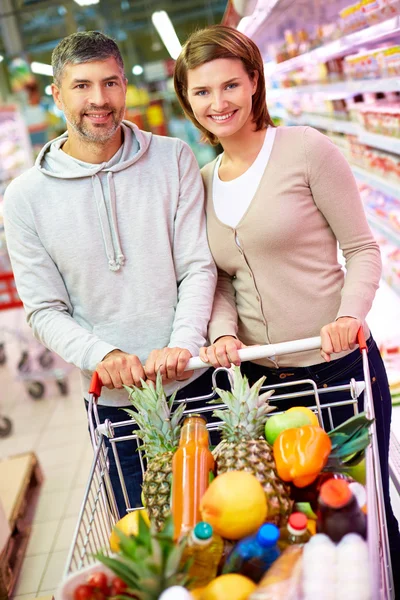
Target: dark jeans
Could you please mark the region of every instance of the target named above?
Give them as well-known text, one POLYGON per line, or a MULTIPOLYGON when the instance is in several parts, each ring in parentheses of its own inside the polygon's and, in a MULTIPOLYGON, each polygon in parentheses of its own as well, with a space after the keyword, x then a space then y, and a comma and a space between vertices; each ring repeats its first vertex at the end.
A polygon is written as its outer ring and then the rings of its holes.
MULTIPOLYGON (((116 442, 117 449, 131 508, 142 506, 141 496, 142 478, 142 473, 139 454, 137 450, 137 445, 135 440, 116 442)), ((210 394, 212 390, 212 369, 210 369, 194 381, 177 392, 176 400, 181 400, 187 398, 193 398, 210 394)), ((107 437, 104 441, 109 448, 110 477, 119 513, 121 517, 125 514, 127 508, 111 445, 107 437)), ((113 423, 129 420, 129 416, 122 408, 98 405, 99 420, 103 423, 107 418, 113 423)), ((130 424, 122 427, 118 427, 115 431, 115 438, 131 435, 136 426, 130 424)), ((206 401, 186 403, 191 412, 196 412, 197 409, 206 405, 206 401)), ((218 440, 214 432, 211 432, 211 442, 214 446, 218 440)), ((206 413, 207 419, 210 420, 210 413, 206 413)), ((125 408, 133 408, 130 404, 125 408)), ((85 402, 86 410, 89 403, 85 402)))
MULTIPOLYGON (((367 341, 369 364, 372 387, 378 443, 389 540, 391 552, 393 573, 397 588, 400 571, 400 537, 398 523, 393 513, 390 500, 389 489, 389 465, 388 467, 392 404, 387 376, 383 361, 372 335, 367 341)), ((300 368, 281 368, 277 369, 269 368, 249 362, 242 364, 242 372, 247 375, 250 383, 254 382, 265 374, 266 378, 264 385, 275 385, 303 379, 313 379, 319 388, 330 387, 349 383, 351 378, 361 381, 364 379, 361 352, 357 349, 345 357, 326 363, 300 368)), ((332 415, 335 427, 355 413, 352 406, 332 408, 332 415)), ((291 406, 298 405, 315 405, 315 398, 311 396, 307 398, 277 401, 276 405, 279 410, 285 410, 291 406)), ((330 392, 320 395, 321 405, 329 403, 345 401, 350 398, 349 392, 330 392)), ((282 394, 300 391, 300 386, 279 388, 276 393, 282 394)), ((323 410, 325 427, 330 428, 325 409, 323 410)), ((358 401, 359 410, 363 410, 363 394, 358 401)), ((398 588, 398 596, 400 599, 400 588, 398 588)), ((270 404, 274 405, 273 396, 270 404)))

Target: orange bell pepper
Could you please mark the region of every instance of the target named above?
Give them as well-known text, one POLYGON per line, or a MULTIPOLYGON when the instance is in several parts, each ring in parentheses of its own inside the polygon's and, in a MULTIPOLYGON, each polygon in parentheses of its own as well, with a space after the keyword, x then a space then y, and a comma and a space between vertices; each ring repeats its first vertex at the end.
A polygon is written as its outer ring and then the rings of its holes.
POLYGON ((312 425, 306 425, 297 428, 293 428, 282 431, 273 444, 273 450, 277 471, 280 478, 286 482, 292 481, 296 487, 305 487, 310 484, 315 480, 326 464, 331 450, 331 441, 328 435, 321 427, 312 425))

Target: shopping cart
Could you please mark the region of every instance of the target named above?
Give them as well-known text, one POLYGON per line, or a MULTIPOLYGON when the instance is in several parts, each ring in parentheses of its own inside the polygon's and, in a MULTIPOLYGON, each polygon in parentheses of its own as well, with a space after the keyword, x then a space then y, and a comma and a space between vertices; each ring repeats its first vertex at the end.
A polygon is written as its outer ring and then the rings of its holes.
MULTIPOLYGON (((114 424, 107 420, 100 424, 97 408, 97 401, 101 392, 101 382, 95 372, 90 386, 88 413, 90 433, 94 450, 94 458, 90 471, 89 478, 66 566, 65 576, 90 566, 95 562, 94 555, 101 549, 107 552, 110 534, 115 523, 119 518, 114 491, 110 482, 107 457, 108 449, 104 440, 108 438, 114 455, 127 510, 131 509, 118 455, 118 445, 134 439, 138 445, 137 435, 122 436, 117 434, 120 428, 132 424, 132 419, 114 424)), ((370 443, 366 450, 366 472, 368 545, 370 564, 371 591, 373 600, 390 600, 394 598, 391 565, 388 542, 377 440, 376 427, 373 421, 370 430, 370 443)), ((312 396, 316 404, 310 407, 317 413, 320 424, 328 422, 333 429, 333 412, 340 406, 351 405, 356 415, 358 411, 358 399, 363 392, 365 410, 369 419, 375 419, 366 342, 360 329, 358 341, 362 353, 364 381, 351 380, 349 384, 318 389, 314 381, 309 379, 269 386, 263 386, 262 390, 275 389, 273 400, 275 405, 281 400, 296 399, 297 405, 299 399, 312 396), (349 392, 349 399, 338 402, 325 403, 320 399, 325 393, 349 392), (301 386, 298 391, 285 394, 285 387, 301 386)), ((321 348, 321 337, 315 337, 291 342, 246 348, 239 351, 241 361, 253 360, 321 348)), ((202 413, 210 412, 217 408, 224 408, 224 404, 208 406, 207 402, 215 397, 213 393, 208 396, 181 400, 189 405, 185 412, 190 414, 190 403, 200 401, 205 406, 195 411, 202 413)), ((188 363, 187 370, 197 369, 206 366, 199 358, 193 358, 188 363)), ((231 380, 231 372, 226 369, 217 369, 213 374, 214 388, 220 372, 227 372, 231 380)), ((219 422, 206 425, 210 430, 218 428, 219 422)), ((138 450, 143 471, 143 458, 138 450)))

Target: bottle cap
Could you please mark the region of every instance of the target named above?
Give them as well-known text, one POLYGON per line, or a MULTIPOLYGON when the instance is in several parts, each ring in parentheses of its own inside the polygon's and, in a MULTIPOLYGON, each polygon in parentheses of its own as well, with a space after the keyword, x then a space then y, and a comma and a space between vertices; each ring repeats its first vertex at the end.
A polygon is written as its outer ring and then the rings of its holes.
POLYGON ((280 533, 278 527, 271 523, 267 523, 262 525, 258 531, 256 537, 257 541, 261 546, 265 547, 269 547, 274 546, 279 538, 280 533))
POLYGON ((288 525, 296 532, 302 532, 306 530, 307 528, 308 523, 306 515, 300 512, 296 512, 291 514, 289 518, 288 525))
POLYGON ((197 523, 193 531, 194 535, 198 540, 205 541, 210 539, 213 535, 213 528, 209 523, 202 521, 198 523, 197 523))
POLYGON ((186 420, 190 418, 201 418, 203 420, 207 423, 207 419, 204 415, 196 413, 190 413, 186 416, 185 420, 186 420))
POLYGON ((320 493, 320 500, 327 505, 333 508, 341 508, 348 504, 352 497, 352 493, 348 483, 342 479, 330 479, 321 486, 320 493))
POLYGON ((357 482, 349 482, 349 487, 354 496, 355 496, 359 506, 361 508, 365 506, 367 502, 367 496, 365 488, 363 485, 357 482))

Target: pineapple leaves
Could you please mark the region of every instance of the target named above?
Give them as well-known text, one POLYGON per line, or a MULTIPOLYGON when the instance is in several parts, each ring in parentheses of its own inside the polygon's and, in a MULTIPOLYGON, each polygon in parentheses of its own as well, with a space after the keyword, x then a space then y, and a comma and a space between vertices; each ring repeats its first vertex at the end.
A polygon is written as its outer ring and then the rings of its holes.
POLYGON ((175 451, 179 442, 181 424, 186 405, 181 403, 173 410, 177 391, 168 400, 162 385, 162 376, 158 372, 155 386, 152 382, 142 382, 142 388, 124 386, 129 394, 129 399, 134 409, 122 409, 134 420, 140 429, 133 431, 143 443, 140 448, 145 450, 147 461, 159 455, 167 452, 175 451))
POLYGON ((139 528, 137 536, 127 536, 116 529, 120 542, 120 554, 114 557, 109 557, 101 552, 95 557, 123 580, 129 587, 127 592, 140 600, 157 600, 164 590, 174 585, 186 585, 189 580, 187 572, 190 565, 187 561, 184 565, 181 564, 184 549, 188 540, 184 539, 176 545, 173 538, 173 521, 171 516, 167 518, 165 528, 158 534, 153 527, 147 525, 139 512, 139 528))
POLYGON ((213 416, 221 420, 220 429, 224 438, 230 441, 234 441, 239 437, 247 439, 255 439, 262 436, 267 415, 276 408, 269 405, 269 399, 274 392, 273 390, 264 393, 260 395, 260 390, 265 380, 265 376, 261 378, 250 387, 247 377, 242 375, 239 367, 235 366, 233 369, 233 382, 232 391, 227 391, 216 387, 215 391, 219 397, 209 402, 211 404, 223 402, 226 406, 228 410, 224 409, 217 409, 213 411, 213 416))

